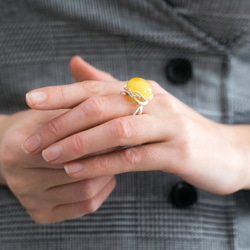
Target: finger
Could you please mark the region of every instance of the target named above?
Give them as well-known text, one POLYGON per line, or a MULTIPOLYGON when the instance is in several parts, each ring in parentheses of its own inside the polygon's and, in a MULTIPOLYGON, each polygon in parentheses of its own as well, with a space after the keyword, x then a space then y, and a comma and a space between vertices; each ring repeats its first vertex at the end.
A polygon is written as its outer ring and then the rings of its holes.
MULTIPOLYGON (((71 87, 72 83, 71 85, 56 86, 52 87, 48 87, 32 91, 26 94, 26 102, 30 107, 38 109, 55 109, 60 108, 57 106, 62 104, 57 102, 60 97, 64 99, 66 97, 70 97, 71 92, 77 89, 71 87), (50 99, 55 101, 50 103, 50 99), (53 93, 55 94, 53 97, 53 93)), ((119 81, 109 74, 96 68, 85 61, 81 58, 77 56, 72 58, 70 65, 70 70, 72 75, 78 82, 87 81, 119 81)), ((64 107, 70 107, 75 105, 81 101, 83 96, 76 98, 78 92, 74 92, 72 96, 71 100, 75 102, 68 104, 63 102, 64 107)), ((98 84, 92 83, 92 91, 89 93, 98 91, 98 84)), ((83 89, 81 87, 76 90, 80 89, 81 94, 83 89)), ((87 84, 87 82, 81 84, 87 84)), ((66 99, 62 101, 66 101, 66 99)))
POLYGON ((66 204, 89 200, 96 196, 114 177, 112 176, 101 176, 96 178, 84 180, 79 181, 75 183, 59 186, 57 186, 53 187, 46 192, 44 198, 46 200, 53 204, 66 204))
POLYGON ((16 172, 12 173, 8 172, 9 176, 11 176, 8 183, 11 190, 17 195, 34 195, 38 193, 44 192, 54 187, 66 185, 74 183, 79 181, 81 179, 76 179, 68 176, 65 172, 62 165, 61 169, 44 169, 40 168, 34 169, 21 169, 20 171, 16 169, 16 172))
POLYGON ((107 175, 114 175, 127 172, 142 171, 155 171, 162 170, 179 175, 183 175, 188 170, 182 167, 183 154, 181 154, 181 150, 175 149, 171 145, 167 145, 163 143, 156 143, 152 144, 148 144, 140 146, 127 148, 126 149, 110 153, 105 155, 101 155, 72 162, 65 165, 65 171, 71 176, 77 178, 93 178, 98 176, 107 175))
POLYGON ((51 144, 57 141, 75 133, 79 131, 85 130, 92 127, 104 122, 112 119, 116 117, 128 115, 133 114, 138 106, 130 97, 122 95, 115 95, 111 97, 97 97, 91 98, 86 101, 75 108, 69 111, 61 116, 57 117, 49 122, 38 130, 35 135, 33 135, 26 139, 23 145, 24 152, 32 153, 34 154, 39 152, 46 147, 51 144))
POLYGON ((98 69, 91 65, 85 61, 80 57, 78 56, 76 56, 72 58, 70 62, 70 72, 77 82, 89 80, 104 81, 118 81, 113 76, 108 73, 98 69))
POLYGON ((52 86, 36 89, 31 91, 26 94, 26 102, 28 106, 34 109, 45 110, 71 108, 75 106, 84 101, 90 97, 95 96, 103 96, 108 95, 117 94, 121 92, 125 83, 124 82, 104 81, 85 81, 81 82, 67 85, 56 86, 52 86))
MULTIPOLYGON (((51 169, 45 168, 47 169, 38 168, 40 169, 26 169, 26 174, 25 172, 26 177, 34 182, 34 180, 37 184, 37 188, 41 190, 43 185, 44 186, 44 190, 59 186, 71 184, 76 182, 80 180, 75 180, 72 178, 68 178, 65 174, 63 170, 64 169, 51 169)), ((35 187, 34 190, 35 192, 35 187)))
POLYGON ((116 183, 115 178, 112 178, 112 179, 96 196, 89 200, 75 203, 57 206, 52 210, 48 212, 41 211, 34 210, 36 211, 29 211, 32 217, 37 223, 44 224, 58 222, 76 218, 83 216, 87 214, 95 212, 107 198, 113 190, 115 187, 116 183))
POLYGON ((24 195, 18 196, 22 204, 26 209, 31 210, 35 210, 37 209, 45 211, 57 206, 76 203, 78 202, 90 200, 96 196, 100 191, 107 186, 109 182, 113 182, 114 176, 107 176, 103 177, 99 177, 89 180, 79 181, 73 184, 65 185, 60 186, 49 189, 44 192, 38 192, 34 195, 35 194, 24 195))
POLYGON ((42 154, 45 160, 51 163, 57 164, 71 161, 84 156, 88 156, 90 154, 102 151, 106 149, 122 146, 131 146, 146 143, 162 141, 168 136, 168 131, 165 124, 162 120, 159 120, 153 116, 147 115, 143 115, 141 116, 134 116, 124 117, 112 120, 104 124, 76 134, 52 145, 43 151, 42 154))
MULTIPOLYGON (((116 95, 118 89, 122 89, 121 83, 116 83, 114 88, 107 84, 105 84, 106 88, 103 92, 111 93, 118 85, 120 86, 116 91, 115 95, 109 96, 98 96, 90 98, 73 109, 69 111, 63 115, 56 118, 49 122, 38 131, 37 130, 37 134, 33 135, 26 139, 23 145, 24 152, 32 153, 36 153, 40 152, 43 148, 52 143, 56 141, 66 137, 72 134, 77 132, 99 124, 116 117, 132 114, 138 106, 134 100, 130 96, 126 95, 116 95), (110 86, 112 88, 109 90, 110 86)), ((152 111, 153 114, 159 112, 159 108, 156 106, 160 106, 160 102, 156 100, 163 99, 161 94, 155 93, 155 97, 146 107, 145 105, 144 113, 149 113, 151 108, 152 108, 151 103, 155 103, 156 109, 155 107, 152 111)))

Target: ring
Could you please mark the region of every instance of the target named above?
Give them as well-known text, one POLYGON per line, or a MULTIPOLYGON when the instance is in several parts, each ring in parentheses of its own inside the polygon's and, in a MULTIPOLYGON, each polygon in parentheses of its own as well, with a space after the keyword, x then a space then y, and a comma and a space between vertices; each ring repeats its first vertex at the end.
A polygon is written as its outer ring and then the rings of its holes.
POLYGON ((134 78, 133 78, 127 82, 128 83, 124 86, 124 90, 125 91, 121 92, 127 94, 140 105, 134 113, 133 115, 140 114, 142 114, 143 110, 143 106, 148 104, 149 102, 153 97, 152 88, 148 81, 138 77, 134 78))

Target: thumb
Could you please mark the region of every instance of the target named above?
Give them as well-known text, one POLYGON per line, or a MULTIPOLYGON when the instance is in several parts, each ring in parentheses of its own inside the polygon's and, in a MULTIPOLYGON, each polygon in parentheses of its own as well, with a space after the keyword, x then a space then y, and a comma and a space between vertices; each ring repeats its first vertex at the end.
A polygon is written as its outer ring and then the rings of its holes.
POLYGON ((72 75, 77 82, 88 80, 105 81, 115 81, 118 79, 116 79, 108 73, 100 70, 91 65, 85 61, 80 57, 78 56, 76 56, 71 59, 69 67, 72 75))

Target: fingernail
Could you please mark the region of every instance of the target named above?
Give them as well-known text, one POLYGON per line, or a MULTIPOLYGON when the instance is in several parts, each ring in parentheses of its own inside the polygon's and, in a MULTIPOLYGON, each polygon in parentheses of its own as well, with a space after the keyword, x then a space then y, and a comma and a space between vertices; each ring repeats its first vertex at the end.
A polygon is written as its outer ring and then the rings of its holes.
POLYGON ((50 162, 54 160, 55 160, 60 157, 62 153, 62 149, 61 146, 57 145, 50 147, 45 150, 43 150, 42 155, 45 161, 50 162))
POLYGON ((41 91, 34 91, 27 93, 26 96, 27 103, 30 105, 39 104, 43 103, 47 98, 47 94, 41 91))
POLYGON ((25 153, 31 153, 38 149, 40 147, 41 143, 41 137, 38 135, 34 135, 29 138, 22 144, 22 148, 25 153))
POLYGON ((83 168, 83 165, 79 163, 71 163, 64 166, 64 168, 66 173, 69 174, 80 172, 83 168))

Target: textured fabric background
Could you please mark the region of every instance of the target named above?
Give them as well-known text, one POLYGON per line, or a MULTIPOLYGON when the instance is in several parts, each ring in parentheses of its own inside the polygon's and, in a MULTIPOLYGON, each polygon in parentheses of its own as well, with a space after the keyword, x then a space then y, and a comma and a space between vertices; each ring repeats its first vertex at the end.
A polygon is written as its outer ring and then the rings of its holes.
MULTIPOLYGON (((250 52, 250 0, 171 0, 45 0, 0 0, 0 113, 9 114, 27 108, 24 101, 25 93, 34 88, 48 85, 67 84, 73 82, 68 70, 68 64, 71 57, 77 54, 97 67, 109 72, 123 81, 136 76, 155 80, 171 93, 205 116, 217 122, 230 123, 250 123, 250 93, 249 88, 250 52), (186 57, 193 65, 193 79, 185 86, 176 86, 167 81, 165 71, 166 64, 173 58, 186 57)), ((177 209, 173 206, 169 197, 173 185, 181 179, 175 176, 158 172, 130 173, 117 176, 117 188, 97 212, 78 219, 44 226, 35 224, 29 217, 25 210, 7 188, 0 186, 0 249, 8 250, 19 249, 50 249, 54 250, 73 249, 129 249, 212 250, 249 249, 250 225, 249 192, 240 192, 234 195, 218 196, 198 189, 198 201, 193 207, 183 210, 177 209)))

